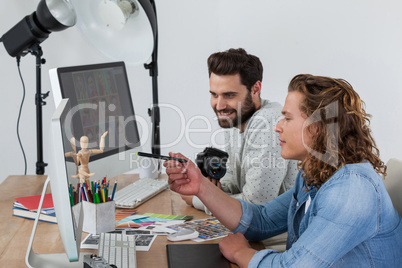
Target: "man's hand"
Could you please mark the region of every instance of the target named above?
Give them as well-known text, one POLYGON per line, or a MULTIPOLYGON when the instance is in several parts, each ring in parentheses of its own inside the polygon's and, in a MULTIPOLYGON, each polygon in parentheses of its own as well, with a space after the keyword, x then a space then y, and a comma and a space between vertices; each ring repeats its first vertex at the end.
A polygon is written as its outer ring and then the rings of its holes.
POLYGON ((222 240, 219 244, 219 248, 222 253, 230 262, 238 264, 241 267, 247 267, 256 250, 252 249, 248 242, 242 233, 236 233, 234 234, 230 234, 222 240))
MULTIPOLYGON (((181 198, 185 201, 187 205, 194 206, 193 203, 193 199, 194 195, 181 195, 181 198)), ((208 179, 210 181, 220 189, 222 190, 221 184, 220 184, 219 180, 208 178, 210 177, 205 178, 208 179)))
POLYGON ((200 170, 193 162, 186 158, 181 154, 168 153, 172 157, 182 158, 188 161, 184 163, 174 160, 165 161, 163 165, 166 169, 170 189, 182 195, 196 195, 201 201, 212 213, 223 224, 230 230, 234 230, 238 225, 240 221, 242 213, 242 209, 240 201, 228 195, 214 185, 206 178, 202 174, 200 170))
POLYGON ((202 176, 201 172, 197 166, 190 160, 179 153, 175 154, 173 153, 169 153, 169 156, 181 158, 188 160, 185 164, 174 160, 165 161, 163 165, 166 167, 166 172, 168 176, 168 181, 171 190, 183 195, 196 195, 199 191, 202 180, 206 178, 202 176))

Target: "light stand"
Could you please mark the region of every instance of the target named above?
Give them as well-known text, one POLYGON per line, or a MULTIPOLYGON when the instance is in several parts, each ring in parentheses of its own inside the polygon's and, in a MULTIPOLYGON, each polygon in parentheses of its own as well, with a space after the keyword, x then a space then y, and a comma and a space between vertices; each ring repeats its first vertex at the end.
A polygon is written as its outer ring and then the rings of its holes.
POLYGON ((154 38, 154 48, 152 54, 152 61, 148 64, 144 64, 144 68, 149 69, 150 76, 152 77, 152 87, 153 105, 151 109, 148 109, 148 113, 151 118, 152 126, 152 142, 151 149, 153 154, 161 154, 160 145, 160 110, 158 104, 158 79, 157 81, 158 71, 157 57, 158 51, 158 39, 157 16, 155 2, 152 0, 149 1, 152 6, 152 15, 150 10, 145 8, 147 5, 140 0, 140 2, 148 16, 153 30, 154 38))
POLYGON ((47 164, 43 162, 43 141, 42 106, 47 103, 43 101, 49 94, 49 92, 42 94, 41 89, 41 66, 45 61, 42 57, 43 53, 39 44, 48 38, 49 34, 54 31, 60 31, 75 25, 76 15, 73 7, 68 0, 41 0, 38 5, 37 10, 30 15, 26 16, 0 38, 10 56, 17 57, 18 63, 21 57, 29 53, 36 56, 36 94, 35 98, 36 110, 37 144, 37 151, 36 174, 40 175, 44 174, 47 164))
POLYGON ((42 57, 43 53, 40 44, 35 44, 30 52, 30 53, 36 57, 36 93, 35 97, 36 113, 36 119, 37 141, 37 155, 36 170, 36 174, 40 174, 40 175, 44 174, 45 168, 48 164, 43 162, 43 133, 42 106, 46 105, 44 99, 49 96, 49 91, 42 95, 41 86, 41 65, 47 62, 42 57))

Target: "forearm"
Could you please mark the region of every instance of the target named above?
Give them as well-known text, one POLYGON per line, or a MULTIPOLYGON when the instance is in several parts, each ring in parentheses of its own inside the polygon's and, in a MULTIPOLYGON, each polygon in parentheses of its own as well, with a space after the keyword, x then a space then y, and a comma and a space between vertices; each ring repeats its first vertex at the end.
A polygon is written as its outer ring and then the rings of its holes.
POLYGON ((242 209, 241 205, 239 201, 231 197, 225 193, 209 181, 203 181, 201 185, 200 190, 197 196, 212 213, 221 223, 225 225, 228 229, 233 230, 237 227, 240 221, 242 214, 242 209))

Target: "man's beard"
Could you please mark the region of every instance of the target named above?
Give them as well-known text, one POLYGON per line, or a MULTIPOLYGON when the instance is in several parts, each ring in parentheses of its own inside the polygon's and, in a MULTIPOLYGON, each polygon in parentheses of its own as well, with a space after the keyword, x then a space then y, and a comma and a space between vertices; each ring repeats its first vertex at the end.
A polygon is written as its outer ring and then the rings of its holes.
POLYGON ((239 127, 244 123, 248 121, 255 112, 256 110, 255 104, 254 104, 251 96, 251 92, 249 92, 246 96, 243 102, 241 102, 238 108, 238 110, 234 109, 228 109, 222 110, 220 111, 227 112, 234 112, 236 116, 233 120, 230 118, 220 119, 219 116, 218 111, 214 108, 216 115, 217 113, 219 126, 223 128, 239 127), (240 115, 239 117, 238 113, 240 109, 240 115))

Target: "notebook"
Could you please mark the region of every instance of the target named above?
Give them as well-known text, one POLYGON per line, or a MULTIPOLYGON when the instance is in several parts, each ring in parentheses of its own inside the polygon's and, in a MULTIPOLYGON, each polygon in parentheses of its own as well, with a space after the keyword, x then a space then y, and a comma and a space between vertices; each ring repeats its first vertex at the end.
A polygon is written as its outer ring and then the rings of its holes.
MULTIPOLYGON (((31 211, 36 211, 38 208, 40 201, 41 195, 34 195, 36 196, 31 196, 19 197, 15 198, 16 201, 20 203, 23 207, 31 211)), ((42 209, 50 208, 54 208, 52 196, 49 192, 49 194, 45 194, 44 200, 42 205, 42 209)))
MULTIPOLYGON (((13 207, 13 216, 17 216, 19 217, 31 219, 35 219, 37 215, 37 212, 22 208, 18 207, 13 207)), ((39 220, 42 221, 54 223, 57 223, 57 219, 55 214, 54 209, 45 209, 40 213, 39 220)))
POLYGON ((220 268, 226 268, 230 267, 230 262, 224 257, 220 251, 218 244, 167 244, 166 246, 167 252, 168 268, 209 268, 213 267, 220 268))

